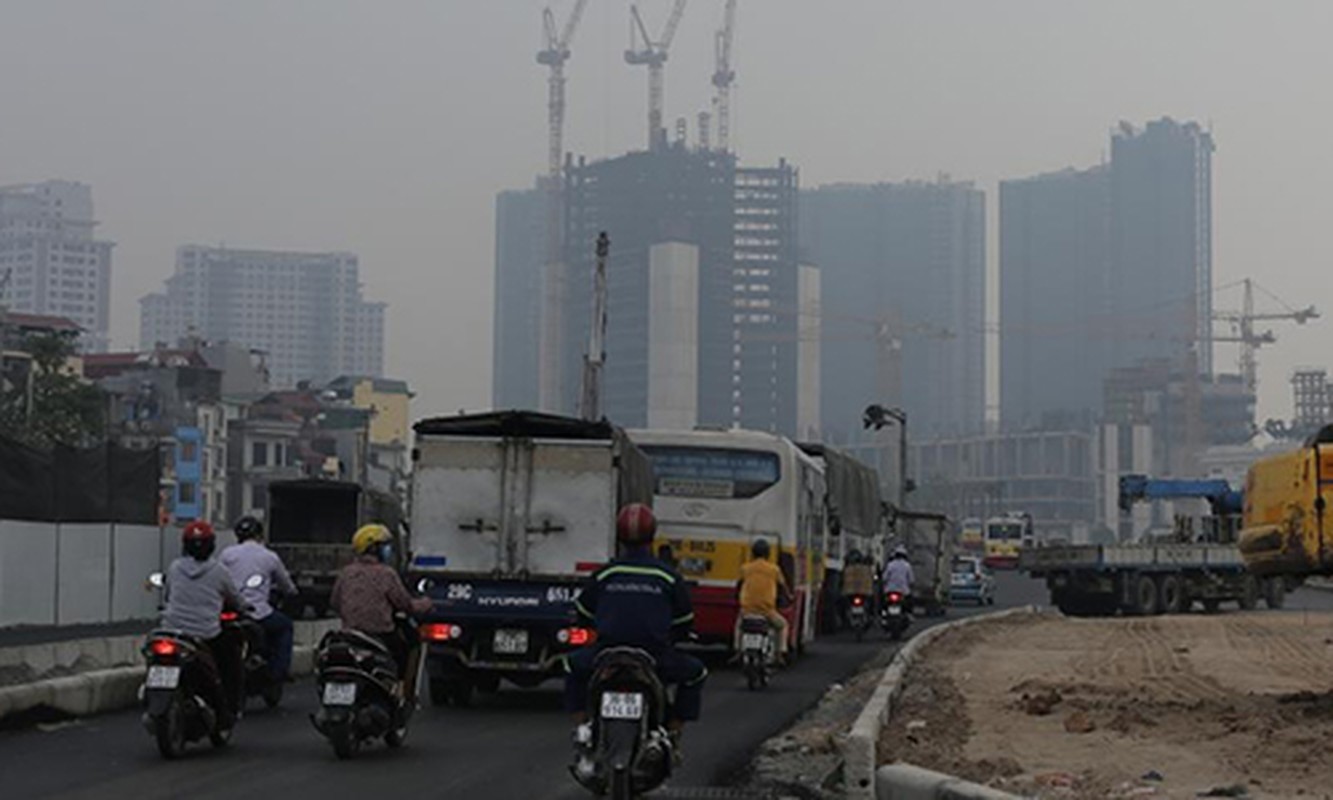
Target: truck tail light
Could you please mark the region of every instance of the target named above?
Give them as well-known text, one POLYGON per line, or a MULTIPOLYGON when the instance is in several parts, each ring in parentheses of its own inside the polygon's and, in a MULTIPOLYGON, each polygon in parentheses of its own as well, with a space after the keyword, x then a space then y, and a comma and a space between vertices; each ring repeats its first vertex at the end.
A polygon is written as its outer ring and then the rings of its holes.
POLYGON ((574 646, 583 646, 591 643, 596 640, 596 631, 590 628, 580 627, 572 627, 559 630, 556 635, 557 642, 574 646))
POLYGON ((423 641, 434 642, 442 642, 461 639, 463 631, 460 625, 448 623, 428 623, 420 626, 420 636, 423 641))

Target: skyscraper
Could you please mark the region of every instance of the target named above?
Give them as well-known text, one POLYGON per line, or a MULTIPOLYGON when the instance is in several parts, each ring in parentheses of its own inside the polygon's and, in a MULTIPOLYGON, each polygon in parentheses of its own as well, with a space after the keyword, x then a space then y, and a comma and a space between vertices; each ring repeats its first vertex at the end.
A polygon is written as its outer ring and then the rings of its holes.
POLYGON ((1112 361, 1115 367, 1130 366, 1144 359, 1168 358, 1182 364, 1193 349, 1200 375, 1212 374, 1212 349, 1207 340, 1211 333, 1212 279, 1211 155, 1215 147, 1211 135, 1192 122, 1182 123, 1164 117, 1138 130, 1123 122, 1112 136, 1110 184, 1111 219, 1110 228, 1110 311, 1113 322, 1112 361))
POLYGON ((349 253, 314 253, 244 250, 189 245, 178 248, 175 274, 167 279, 165 291, 141 298, 141 347, 151 350, 157 342, 171 343, 189 334, 211 341, 227 341, 266 352, 273 388, 291 388, 304 379, 322 384, 344 374, 380 377, 383 373, 384 304, 362 300, 357 257, 349 253))
POLYGON ((82 327, 81 346, 86 352, 106 351, 108 344, 112 242, 94 238, 95 219, 91 188, 82 183, 56 180, 0 187, 0 303, 12 311, 66 317, 82 327))
POLYGON ((801 194, 800 241, 803 254, 820 267, 822 279, 821 413, 825 437, 833 443, 852 444, 866 440, 860 425, 861 411, 872 402, 903 407, 914 437, 973 433, 982 427, 985 413, 984 334, 985 247, 984 194, 970 183, 942 180, 932 183, 838 184, 806 191, 801 194))
POLYGON ((1109 247, 1110 225, 1109 170, 1103 166, 1083 171, 1069 170, 1002 182, 1000 186, 999 232, 1000 294, 1000 421, 1008 431, 1090 424, 1102 407, 1102 382, 1111 366, 1108 321, 1110 298, 1109 247))
POLYGON ((547 198, 544 188, 500 192, 496 199, 495 279, 494 285, 492 403, 495 408, 535 409, 539 407, 539 367, 547 198))
MULTIPOLYGON (((738 168, 731 154, 687 148, 677 144, 650 152, 637 152, 613 159, 573 164, 567 168, 564 241, 563 359, 560 368, 564 411, 576 411, 582 358, 588 342, 594 241, 601 230, 609 232, 607 361, 604 374, 603 409, 611 420, 627 426, 686 423, 747 428, 796 434, 798 422, 799 309, 804 299, 795 246, 796 170, 784 162, 769 168, 738 168), (691 408, 673 384, 669 397, 659 396, 653 380, 667 380, 692 382, 697 396, 691 408)), ((806 296, 818 287, 807 273, 804 283, 806 296)))

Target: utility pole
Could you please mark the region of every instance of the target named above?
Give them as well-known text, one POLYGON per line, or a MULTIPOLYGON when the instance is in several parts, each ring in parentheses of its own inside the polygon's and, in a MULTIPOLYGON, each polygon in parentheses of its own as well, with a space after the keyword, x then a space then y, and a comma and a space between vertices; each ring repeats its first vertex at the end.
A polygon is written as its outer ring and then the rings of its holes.
POLYGON ((899 489, 897 501, 897 507, 900 511, 906 507, 906 495, 916 487, 907 477, 907 413, 902 409, 897 407, 887 408, 881 405, 874 404, 867 407, 863 413, 862 422, 865 429, 879 431, 891 422, 896 423, 899 431, 898 462, 898 476, 899 489))
POLYGON ((654 40, 650 37, 636 5, 631 5, 630 47, 624 53, 625 62, 631 65, 646 65, 648 69, 648 147, 650 151, 659 149, 665 142, 666 134, 663 124, 664 86, 664 65, 668 57, 669 48, 677 30, 686 5, 687 0, 674 0, 674 4, 660 37, 654 40))
POLYGON ((602 393, 602 371, 605 364, 605 340, 608 298, 606 278, 606 268, 610 242, 606 232, 601 232, 596 243, 596 256, 593 278, 592 313, 588 348, 584 358, 581 415, 585 421, 598 422, 602 417, 601 397, 602 393))
POLYGON ((577 0, 563 29, 558 32, 553 11, 548 7, 543 11, 544 47, 536 56, 537 62, 548 68, 548 168, 545 187, 547 194, 546 245, 541 318, 538 377, 540 407, 549 410, 558 407, 561 393, 560 362, 562 356, 564 272, 561 254, 562 236, 562 189, 563 129, 566 105, 564 65, 571 56, 570 44, 588 1, 577 0))

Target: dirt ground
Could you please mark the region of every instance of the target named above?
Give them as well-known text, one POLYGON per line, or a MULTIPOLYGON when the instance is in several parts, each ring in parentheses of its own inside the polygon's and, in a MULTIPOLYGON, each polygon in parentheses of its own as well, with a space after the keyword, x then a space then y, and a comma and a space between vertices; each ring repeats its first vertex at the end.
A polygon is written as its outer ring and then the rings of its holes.
POLYGON ((881 762, 906 761, 1026 795, 1094 800, 1135 797, 1333 798, 1333 612, 1251 612, 1119 619, 1072 619, 1051 615, 972 626, 944 635, 915 665, 880 744, 881 762))

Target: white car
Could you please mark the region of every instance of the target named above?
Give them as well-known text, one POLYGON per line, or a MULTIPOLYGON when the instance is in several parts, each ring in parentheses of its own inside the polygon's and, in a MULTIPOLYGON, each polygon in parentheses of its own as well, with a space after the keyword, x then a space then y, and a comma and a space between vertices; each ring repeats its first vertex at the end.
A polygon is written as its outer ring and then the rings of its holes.
POLYGON ((985 566, 979 557, 959 556, 953 559, 950 592, 950 601, 955 604, 961 601, 970 601, 982 605, 993 605, 995 601, 995 579, 989 568, 985 566))

